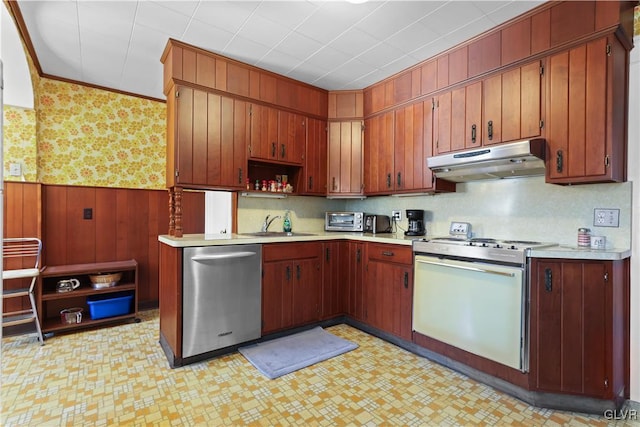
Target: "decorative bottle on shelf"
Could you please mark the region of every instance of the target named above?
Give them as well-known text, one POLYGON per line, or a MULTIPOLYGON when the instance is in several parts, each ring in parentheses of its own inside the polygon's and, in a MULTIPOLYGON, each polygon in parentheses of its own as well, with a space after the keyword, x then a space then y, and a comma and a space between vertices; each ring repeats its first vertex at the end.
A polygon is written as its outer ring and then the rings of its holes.
POLYGON ((283 231, 286 232, 291 232, 292 228, 290 216, 290 212, 288 210, 285 214, 283 222, 283 231))

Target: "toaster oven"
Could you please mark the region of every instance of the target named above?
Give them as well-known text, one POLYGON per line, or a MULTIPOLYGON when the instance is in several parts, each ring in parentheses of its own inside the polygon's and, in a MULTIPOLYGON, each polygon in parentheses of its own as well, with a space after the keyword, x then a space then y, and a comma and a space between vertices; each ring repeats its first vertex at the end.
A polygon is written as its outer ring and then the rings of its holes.
POLYGON ((365 213, 361 212, 325 212, 325 231, 343 231, 362 232, 364 229, 364 221, 365 213))

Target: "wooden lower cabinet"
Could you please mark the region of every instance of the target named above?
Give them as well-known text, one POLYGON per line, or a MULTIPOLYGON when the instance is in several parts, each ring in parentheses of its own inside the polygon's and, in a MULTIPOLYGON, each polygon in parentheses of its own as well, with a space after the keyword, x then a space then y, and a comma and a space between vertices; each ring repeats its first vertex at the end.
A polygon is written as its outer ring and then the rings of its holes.
POLYGON ((365 280, 365 322, 372 326, 400 337, 408 341, 412 340, 412 307, 413 285, 413 255, 410 247, 386 244, 368 243, 367 248, 367 256, 365 280))
POLYGON ((365 321, 364 312, 365 290, 364 286, 365 260, 365 252, 366 244, 361 242, 356 242, 350 241, 345 243, 347 248, 347 252, 343 259, 342 274, 346 276, 348 284, 348 288, 346 298, 346 311, 349 316, 359 321, 365 321))
POLYGON ((627 374, 626 347, 628 332, 628 271, 628 260, 614 261, 600 261, 545 259, 534 259, 532 265, 531 301, 530 386, 535 391, 573 394, 603 399, 613 399, 628 392, 627 374))
POLYGON ((346 305, 348 286, 348 281, 343 267, 347 264, 342 260, 347 257, 349 247, 348 242, 343 241, 322 242, 323 253, 322 274, 322 310, 321 319, 327 319, 344 314, 346 305))
POLYGON ((272 244, 263 245, 262 313, 262 335, 280 330, 318 321, 321 315, 322 297, 322 285, 321 262, 322 242, 310 242, 308 243, 294 243, 272 244))

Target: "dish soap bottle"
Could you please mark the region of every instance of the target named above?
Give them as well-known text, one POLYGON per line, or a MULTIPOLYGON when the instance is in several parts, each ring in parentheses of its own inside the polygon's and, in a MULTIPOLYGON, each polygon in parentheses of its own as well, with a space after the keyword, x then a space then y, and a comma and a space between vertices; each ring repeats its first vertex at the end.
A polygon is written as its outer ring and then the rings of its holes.
POLYGON ((286 232, 291 232, 292 228, 290 216, 290 211, 286 211, 283 222, 283 231, 286 232))

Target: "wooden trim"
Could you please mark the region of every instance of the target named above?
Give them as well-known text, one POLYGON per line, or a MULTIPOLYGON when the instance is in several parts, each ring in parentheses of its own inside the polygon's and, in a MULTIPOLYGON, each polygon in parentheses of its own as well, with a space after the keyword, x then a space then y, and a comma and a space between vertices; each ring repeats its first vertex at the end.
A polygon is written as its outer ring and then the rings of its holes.
POLYGON ((77 80, 69 79, 63 77, 55 76, 38 71, 41 78, 45 78, 86 87, 88 88, 102 90, 122 95, 134 97, 148 100, 162 103, 166 103, 166 100, 161 99, 139 94, 129 92, 107 87, 89 83, 83 82, 77 80))
POLYGON ((42 69, 35 52, 35 49, 30 37, 22 14, 19 6, 17 0, 3 0, 10 14, 13 18, 23 42, 24 43, 37 71, 39 76, 42 76, 42 69))

